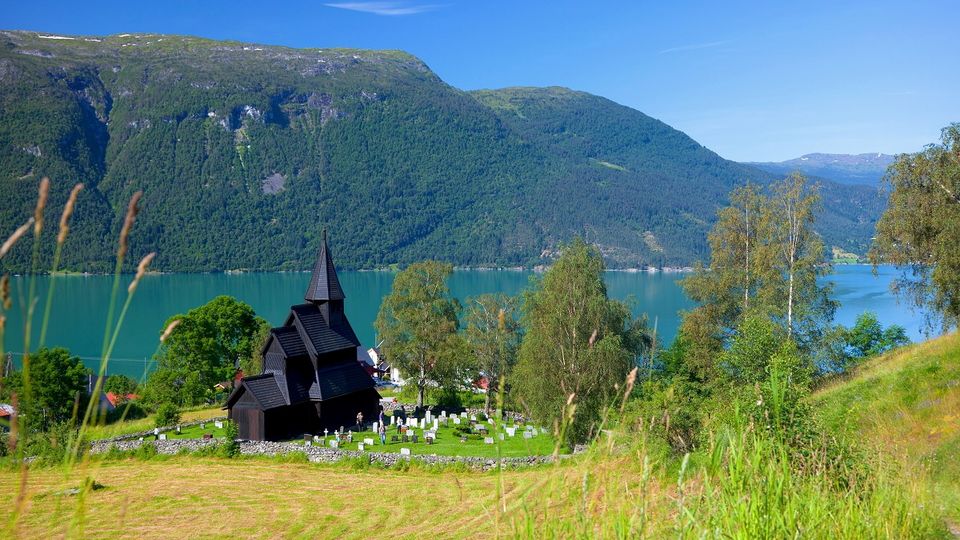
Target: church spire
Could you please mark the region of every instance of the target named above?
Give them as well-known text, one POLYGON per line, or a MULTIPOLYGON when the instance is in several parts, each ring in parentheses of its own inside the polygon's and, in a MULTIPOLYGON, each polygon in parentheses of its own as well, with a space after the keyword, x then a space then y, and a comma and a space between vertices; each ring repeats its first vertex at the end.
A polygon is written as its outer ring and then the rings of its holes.
POLYGON ((326 229, 324 229, 322 243, 309 285, 305 295, 305 300, 312 302, 319 302, 337 300, 343 300, 345 296, 341 287, 327 243, 326 229))

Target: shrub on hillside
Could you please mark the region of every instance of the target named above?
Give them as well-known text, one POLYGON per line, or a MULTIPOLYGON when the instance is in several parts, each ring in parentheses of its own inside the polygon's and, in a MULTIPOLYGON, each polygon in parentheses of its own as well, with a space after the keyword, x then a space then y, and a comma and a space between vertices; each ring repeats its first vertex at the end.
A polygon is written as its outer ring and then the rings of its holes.
POLYGON ((156 427, 165 427, 174 425, 180 422, 181 417, 179 408, 175 404, 167 402, 159 406, 156 412, 155 423, 156 427))

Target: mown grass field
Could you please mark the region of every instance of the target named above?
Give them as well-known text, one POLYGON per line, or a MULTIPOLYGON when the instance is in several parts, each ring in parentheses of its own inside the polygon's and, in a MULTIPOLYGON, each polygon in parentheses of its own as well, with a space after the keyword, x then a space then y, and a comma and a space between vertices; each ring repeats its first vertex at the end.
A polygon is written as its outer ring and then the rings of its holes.
MULTIPOLYGON (((152 430, 155 426, 155 416, 151 414, 144 418, 104 425, 97 425, 87 428, 86 435, 89 439, 102 439, 152 430)), ((181 421, 185 423, 200 420, 210 419, 226 416, 226 411, 219 407, 186 410, 181 413, 181 421)))
MULTIPOLYGON (((581 463, 509 472, 503 474, 412 469, 405 471, 370 469, 353 470, 348 464, 320 465, 261 459, 223 459, 181 456, 164 459, 94 462, 67 474, 57 467, 29 471, 29 497, 23 512, 7 533, 26 538, 74 537, 97 538, 206 538, 233 537, 288 538, 483 538, 524 535, 524 527, 550 519, 551 511, 573 516, 581 509, 598 515, 638 494, 639 488, 651 493, 658 488, 652 483, 641 484, 631 467, 601 467, 588 471, 593 479, 615 476, 618 484, 631 491, 620 493, 587 492, 589 499, 583 498, 578 488, 587 470, 581 463), (85 477, 92 477, 105 488, 89 492, 84 499, 59 493, 79 485, 85 477), (502 483, 503 496, 498 498, 498 486, 502 483)), ((10 524, 19 472, 8 470, 0 472, 0 524, 10 524)))
POLYGON ((921 482, 931 482, 934 499, 951 522, 951 526, 960 536, 960 413, 960 334, 954 333, 943 337, 900 349, 867 362, 851 376, 835 381, 818 391, 813 397, 813 404, 826 425, 837 433, 864 440, 877 452, 906 467, 910 476, 921 482))

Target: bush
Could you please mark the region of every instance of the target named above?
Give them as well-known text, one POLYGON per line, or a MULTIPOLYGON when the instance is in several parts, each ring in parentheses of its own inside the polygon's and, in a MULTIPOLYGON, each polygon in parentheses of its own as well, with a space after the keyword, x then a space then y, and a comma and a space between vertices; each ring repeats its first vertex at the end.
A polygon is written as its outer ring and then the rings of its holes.
POLYGON ((175 425, 179 423, 181 418, 179 408, 173 403, 168 402, 159 406, 156 412, 155 423, 156 427, 166 427, 175 425))
POLYGON ((222 457, 233 458, 240 455, 240 445, 237 440, 239 436, 239 427, 234 421, 228 421, 225 428, 225 441, 221 446, 222 457))

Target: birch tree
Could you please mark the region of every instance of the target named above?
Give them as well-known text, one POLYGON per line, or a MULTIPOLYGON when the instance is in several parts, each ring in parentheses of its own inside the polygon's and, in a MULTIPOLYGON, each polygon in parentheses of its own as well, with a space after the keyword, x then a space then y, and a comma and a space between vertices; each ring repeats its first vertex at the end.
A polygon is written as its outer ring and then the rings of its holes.
POLYGON ((878 223, 875 241, 869 256, 874 265, 892 263, 901 268, 902 272, 893 289, 916 306, 925 308, 930 327, 939 321, 942 331, 957 326, 960 316, 960 196, 960 122, 942 129, 941 143, 930 145, 920 153, 899 155, 887 171, 885 182, 890 191, 888 207, 878 223))
POLYGON ((424 406, 426 386, 431 383, 441 384, 456 377, 463 348, 457 333, 460 304, 450 293, 446 280, 452 272, 452 265, 433 261, 415 263, 397 274, 394 280, 391 293, 384 299, 374 325, 383 341, 382 349, 387 361, 400 369, 404 376, 415 379, 418 392, 417 406, 424 406))
POLYGON ((490 414, 491 397, 501 390, 503 382, 515 364, 520 342, 521 332, 519 317, 519 308, 517 299, 503 294, 486 294, 468 300, 467 304, 465 337, 469 348, 476 361, 476 366, 488 382, 485 400, 485 411, 490 414))

